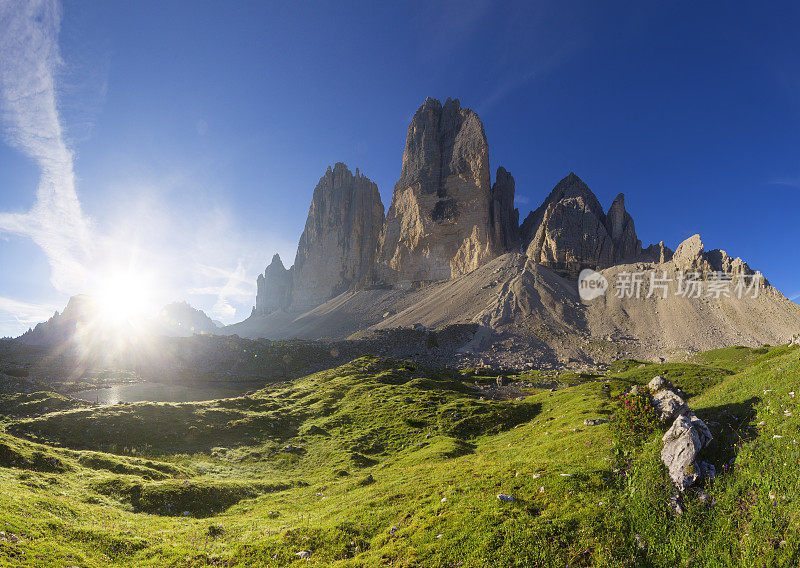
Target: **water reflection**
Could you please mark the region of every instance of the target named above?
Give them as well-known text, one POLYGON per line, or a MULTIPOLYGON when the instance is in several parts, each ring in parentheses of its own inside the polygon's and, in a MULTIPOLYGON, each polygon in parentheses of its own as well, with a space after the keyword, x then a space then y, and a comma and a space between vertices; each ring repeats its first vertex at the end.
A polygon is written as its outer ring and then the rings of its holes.
POLYGON ((106 405, 112 405, 122 402, 138 402, 143 401, 166 402, 187 402, 200 401, 239 396, 247 392, 257 389, 260 385, 242 384, 219 386, 195 386, 171 385, 160 383, 140 383, 138 384, 113 386, 108 388, 88 390, 75 393, 73 397, 106 405))

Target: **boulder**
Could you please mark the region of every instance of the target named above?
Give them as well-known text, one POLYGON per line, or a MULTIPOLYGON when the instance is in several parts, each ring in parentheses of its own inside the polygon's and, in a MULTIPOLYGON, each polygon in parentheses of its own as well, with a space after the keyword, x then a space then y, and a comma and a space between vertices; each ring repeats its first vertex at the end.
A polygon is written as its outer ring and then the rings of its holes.
POLYGON ((704 448, 708 446, 714 438, 709 428, 703 420, 698 417, 691 411, 688 414, 692 425, 699 438, 702 447, 704 448))
MULTIPOLYGON (((381 279, 388 283, 450 279, 475 269, 496 255, 496 246, 490 233, 492 190, 490 182, 488 146, 482 122, 472 110, 461 107, 459 101, 448 99, 443 106, 438 100, 428 98, 416 112, 408 129, 400 179, 396 183, 381 239, 379 258, 381 279)), ((502 215, 508 215, 509 181, 502 179, 497 191, 498 217, 502 226, 502 215)))
POLYGON ((673 391, 669 389, 662 389, 652 396, 652 403, 660 421, 666 423, 672 420, 677 416, 682 414, 689 408, 683 398, 673 391))
POLYGON ((796 334, 795 334, 789 344, 790 348, 792 346, 800 346, 800 333, 796 334))
POLYGON ((683 492, 700 478, 700 473, 695 461, 697 454, 702 448, 701 440, 693 426, 690 418, 685 415, 679 415, 671 427, 663 437, 664 446, 661 452, 662 461, 667 468, 669 476, 675 485, 678 491, 683 492))
POLYGON ((710 444, 713 438, 707 425, 690 410, 677 416, 671 427, 663 437, 664 445, 661 452, 662 461, 668 470, 669 476, 679 492, 683 492, 701 479, 709 480, 714 478, 716 474, 714 466, 707 462, 703 462, 696 459, 699 452, 710 444))
POLYGON ((661 376, 655 376, 648 384, 648 388, 653 395, 661 390, 662 390, 671 386, 669 382, 661 376))

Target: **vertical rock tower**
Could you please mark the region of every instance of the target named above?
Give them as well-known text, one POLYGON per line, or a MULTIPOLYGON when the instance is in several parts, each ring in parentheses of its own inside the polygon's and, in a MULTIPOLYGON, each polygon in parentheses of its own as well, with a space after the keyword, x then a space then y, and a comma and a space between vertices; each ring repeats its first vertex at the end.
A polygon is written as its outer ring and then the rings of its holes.
POLYGON ((298 311, 310 309, 353 287, 373 280, 379 239, 384 220, 384 207, 381 201, 377 185, 357 170, 354 176, 344 163, 336 163, 333 169, 329 167, 315 188, 305 227, 299 242, 292 272, 291 308, 298 311))
POLYGON ((473 270, 496 255, 489 229, 491 222, 490 213, 491 191, 488 146, 482 122, 474 112, 461 106, 458 100, 447 99, 444 105, 428 97, 415 114, 408 129, 400 179, 396 184, 384 228, 378 257, 380 278, 389 283, 448 279, 473 270))

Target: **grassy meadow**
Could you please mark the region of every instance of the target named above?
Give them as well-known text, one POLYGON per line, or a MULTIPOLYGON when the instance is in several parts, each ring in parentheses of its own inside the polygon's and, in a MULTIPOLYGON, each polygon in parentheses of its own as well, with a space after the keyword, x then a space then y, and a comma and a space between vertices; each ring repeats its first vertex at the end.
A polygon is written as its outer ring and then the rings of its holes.
MULTIPOLYGON (((403 362, 366 357, 337 368, 271 386, 248 396, 196 403, 137 403, 90 407, 56 394, 6 395, 0 402, 0 566, 39 567, 245 567, 270 566, 517 567, 640 566, 788 567, 800 565, 800 415, 800 348, 738 348, 704 352, 683 363, 654 364, 631 360, 616 362, 604 374, 562 375, 563 389, 530 389, 521 400, 486 400, 474 384, 493 384, 496 373, 435 371, 403 362), (632 442, 614 422, 586 427, 585 419, 613 418, 619 395, 659 374, 684 391, 693 410, 709 424, 716 439, 704 457, 716 465, 719 477, 706 488, 716 503, 707 507, 687 493, 685 514, 675 519, 668 513, 669 483, 659 457, 663 426, 632 442)), ((531 381, 532 375, 507 376, 505 381, 531 381)))

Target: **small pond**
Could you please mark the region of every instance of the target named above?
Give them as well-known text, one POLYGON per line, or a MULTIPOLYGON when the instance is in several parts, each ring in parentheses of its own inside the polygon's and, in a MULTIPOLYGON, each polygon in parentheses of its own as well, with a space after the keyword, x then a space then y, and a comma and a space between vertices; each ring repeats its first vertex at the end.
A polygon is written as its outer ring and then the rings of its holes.
POLYGON ((235 397, 257 389, 264 385, 248 383, 221 385, 196 385, 190 386, 148 382, 146 383, 127 384, 98 389, 86 390, 74 393, 73 397, 106 405, 112 405, 121 402, 138 402, 143 401, 166 402, 190 402, 235 397))

